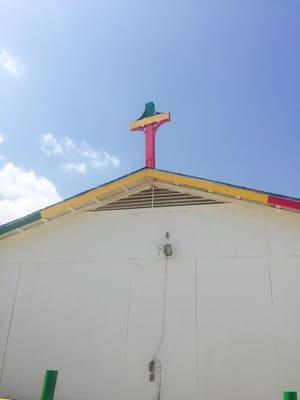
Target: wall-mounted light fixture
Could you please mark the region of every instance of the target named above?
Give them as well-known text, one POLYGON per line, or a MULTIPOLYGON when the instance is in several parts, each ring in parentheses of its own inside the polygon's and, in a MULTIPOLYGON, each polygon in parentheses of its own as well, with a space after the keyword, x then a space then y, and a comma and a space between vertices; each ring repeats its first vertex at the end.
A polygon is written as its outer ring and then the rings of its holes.
POLYGON ((164 247, 164 255, 167 257, 169 257, 173 255, 173 251, 172 246, 171 244, 165 244, 164 247))
POLYGON ((165 238, 164 243, 158 244, 158 255, 160 256, 171 257, 173 254, 173 249, 172 244, 169 243, 170 234, 169 232, 165 232, 165 238))

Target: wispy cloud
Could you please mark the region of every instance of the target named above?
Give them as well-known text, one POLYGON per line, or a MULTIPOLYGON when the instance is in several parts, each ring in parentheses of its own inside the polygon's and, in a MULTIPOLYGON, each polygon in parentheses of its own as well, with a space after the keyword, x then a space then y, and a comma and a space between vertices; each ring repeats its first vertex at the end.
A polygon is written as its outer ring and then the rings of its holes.
POLYGON ((17 60, 16 58, 11 55, 7 49, 1 47, 0 52, 0 63, 2 67, 3 68, 11 75, 15 77, 20 77, 23 75, 24 69, 24 65, 17 60))
POLYGON ((41 135, 41 149, 47 156, 51 156, 61 154, 63 155, 64 153, 63 147, 59 143, 57 139, 50 133, 46 133, 46 134, 41 135))
POLYGON ((84 162, 79 162, 81 163, 63 163, 62 166, 62 170, 68 172, 77 172, 81 174, 85 174, 87 170, 86 165, 84 162))
POLYGON ((58 156, 64 160, 63 164, 61 166, 62 170, 69 172, 77 172, 82 174, 86 173, 89 169, 104 169, 111 166, 113 167, 117 167, 121 164, 118 158, 104 150, 100 151, 96 150, 91 147, 84 141, 78 143, 68 136, 59 139, 50 133, 41 134, 41 150, 48 156, 58 156))
POLYGON ((0 224, 7 222, 16 218, 21 217, 29 213, 61 200, 61 198, 54 184, 46 178, 38 175, 33 170, 27 171, 11 162, 7 162, 0 170, 0 224))

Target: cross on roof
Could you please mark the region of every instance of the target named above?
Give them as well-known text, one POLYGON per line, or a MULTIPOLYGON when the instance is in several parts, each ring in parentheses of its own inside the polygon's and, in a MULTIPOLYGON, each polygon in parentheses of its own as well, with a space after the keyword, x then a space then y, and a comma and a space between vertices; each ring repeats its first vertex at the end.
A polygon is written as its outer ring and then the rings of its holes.
POLYGON ((144 112, 140 118, 130 124, 131 131, 141 131, 145 133, 145 166, 149 168, 155 168, 155 136, 156 132, 161 125, 166 122, 170 121, 170 113, 168 112, 160 113, 155 110, 155 106, 153 102, 149 102, 145 104, 145 108, 144 112))

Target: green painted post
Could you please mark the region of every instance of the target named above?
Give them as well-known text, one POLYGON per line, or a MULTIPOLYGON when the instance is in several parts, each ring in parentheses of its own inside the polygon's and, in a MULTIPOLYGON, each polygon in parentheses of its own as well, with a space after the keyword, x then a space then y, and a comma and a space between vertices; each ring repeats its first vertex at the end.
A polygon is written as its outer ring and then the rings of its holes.
POLYGON ((283 400, 297 400, 297 392, 295 391, 284 391, 283 394, 283 400))
POLYGON ((43 388, 41 393, 40 400, 53 400, 54 396, 55 388, 57 379, 58 371, 54 370, 46 370, 44 378, 43 388))

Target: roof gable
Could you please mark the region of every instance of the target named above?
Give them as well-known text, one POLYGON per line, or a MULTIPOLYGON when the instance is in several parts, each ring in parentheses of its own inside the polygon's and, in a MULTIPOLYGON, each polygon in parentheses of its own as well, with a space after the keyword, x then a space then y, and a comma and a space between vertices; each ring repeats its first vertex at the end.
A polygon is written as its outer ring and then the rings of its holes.
MULTIPOLYGON (((0 226, 0 239, 25 230, 39 224, 48 222, 59 217, 80 212, 87 210, 100 209, 109 209, 108 204, 115 205, 123 199, 128 198, 149 189, 154 186, 160 188, 177 192, 186 193, 193 197, 203 198, 207 203, 219 203, 231 198, 284 209, 292 211, 300 212, 300 200, 227 184, 160 170, 145 168, 105 184, 94 188, 58 203, 43 209, 24 217, 0 226), (211 195, 203 196, 206 191, 211 195)), ((113 206, 109 207, 113 210, 113 206)))
POLYGON ((109 203, 106 205, 97 207, 91 211, 101 211, 122 210, 146 208, 179 207, 183 206, 206 205, 222 204, 223 202, 218 199, 214 199, 205 195, 203 196, 198 193, 193 193, 189 190, 179 190, 178 187, 173 188, 171 185, 159 184, 154 182, 148 187, 138 192, 109 203))

